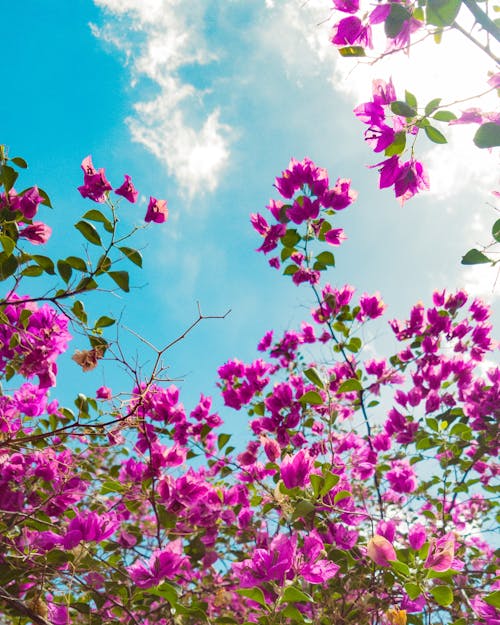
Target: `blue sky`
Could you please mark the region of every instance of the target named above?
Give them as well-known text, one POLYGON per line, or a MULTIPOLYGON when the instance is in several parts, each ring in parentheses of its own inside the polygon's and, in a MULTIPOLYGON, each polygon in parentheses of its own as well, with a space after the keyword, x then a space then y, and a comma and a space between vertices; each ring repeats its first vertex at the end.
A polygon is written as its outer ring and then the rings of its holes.
MULTIPOLYGON (((394 78, 399 95, 407 88, 425 101, 440 96, 451 101, 480 91, 490 65, 462 42, 451 37, 438 48, 421 46, 407 58, 388 57, 385 63, 360 67, 341 60, 327 41, 333 18, 329 0, 252 0, 201 0, 193 4, 180 0, 28 0, 3 6, 5 66, 3 96, 0 101, 1 141, 31 164, 23 183, 41 185, 51 196, 55 209, 40 216, 57 229, 50 247, 65 254, 77 253, 80 243, 70 228, 90 206, 75 190, 81 182, 80 161, 89 153, 117 187, 128 172, 141 192, 140 206, 120 205, 121 220, 131 226, 142 219, 148 195, 168 199, 170 221, 138 233, 136 243, 145 253, 145 271, 134 273, 131 297, 99 297, 100 312, 122 314, 123 323, 160 347, 176 337, 196 316, 197 300, 206 314, 232 313, 224 320, 207 321, 167 356, 171 377, 182 377, 186 405, 193 405, 200 391, 214 394, 215 368, 231 357, 254 359, 256 344, 267 329, 297 327, 309 310, 307 295, 268 267, 264 257, 253 252, 260 243, 249 223, 249 213, 261 211, 273 193, 272 183, 291 158, 308 156, 329 170, 331 178, 351 177, 360 199, 337 219, 349 238, 336 255, 337 267, 328 279, 336 286, 350 281, 361 292, 380 291, 389 307, 389 318, 402 317, 418 299, 428 303, 433 289, 467 287, 495 302, 494 274, 486 268, 466 269, 458 263, 463 252, 488 238, 487 230, 496 218, 490 193, 497 181, 498 157, 480 152, 470 144, 471 128, 456 128, 447 147, 421 145, 423 159, 429 166, 433 191, 400 207, 390 191, 378 192, 376 172, 365 167, 377 159, 363 141, 361 124, 352 116, 352 107, 370 97, 370 77, 394 78)), ((83 381, 90 395, 99 384, 124 385, 123 379, 106 364, 83 381)), ((129 355, 146 365, 151 356, 143 345, 121 330, 129 355)), ((68 361, 58 393, 73 388, 74 365, 68 361)), ((379 345, 391 344, 387 327, 379 326, 379 345)))

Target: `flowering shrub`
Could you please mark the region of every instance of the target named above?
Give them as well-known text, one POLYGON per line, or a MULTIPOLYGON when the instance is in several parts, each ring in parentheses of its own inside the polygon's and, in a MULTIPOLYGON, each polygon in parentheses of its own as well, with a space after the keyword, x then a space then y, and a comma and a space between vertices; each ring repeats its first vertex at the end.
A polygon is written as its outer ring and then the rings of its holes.
MULTIPOLYGON (((113 187, 87 156, 83 161, 84 181, 79 193, 108 210, 90 209, 75 226, 87 242, 100 249, 97 261, 70 257, 56 261, 22 249, 22 229, 29 228, 40 204, 48 203, 47 195, 34 188, 18 196, 13 190, 14 166, 25 167, 23 159, 8 159, 3 150, 0 266, 6 290, 0 305, 1 374, 6 384, 0 403, 0 610, 3 622, 66 625, 70 623, 247 624, 339 623, 400 625, 439 622, 462 625, 500 622, 498 564, 491 538, 496 523, 500 400, 500 369, 490 362, 499 346, 491 336, 488 306, 462 292, 435 291, 431 305, 415 304, 406 319, 389 321, 396 347, 388 357, 367 358, 361 331, 387 311, 380 294, 357 294, 353 286, 334 287, 325 279, 336 262, 331 250, 346 237, 335 225, 336 211, 346 209, 357 198, 348 179, 340 178, 331 186, 327 172, 307 158, 293 161, 274 182, 281 199, 269 201, 267 217, 252 214, 252 225, 263 240, 259 249, 299 287, 313 294, 314 306, 300 328, 276 337, 270 330, 257 345, 262 356, 249 364, 233 359, 218 368, 218 383, 230 419, 231 409, 249 416, 250 437, 245 446, 233 444, 206 395, 189 411, 183 406, 177 387, 163 384, 157 362, 125 396, 101 385, 90 398, 80 394, 72 411, 49 396, 57 379, 57 359, 70 346, 70 325, 86 331, 91 347, 72 356, 84 370, 95 367, 109 347, 102 330, 115 322, 105 315, 91 325, 80 299, 106 278, 127 292, 129 274, 112 268, 118 257, 142 265, 140 253, 121 244, 132 235, 117 232, 116 205, 109 199, 113 187), (57 273, 64 285, 48 295, 21 295, 26 276, 57 273)), ((151 198, 145 220, 160 223, 166 219, 166 202, 151 198)), ((138 198, 129 176, 115 192, 133 202, 138 198)))

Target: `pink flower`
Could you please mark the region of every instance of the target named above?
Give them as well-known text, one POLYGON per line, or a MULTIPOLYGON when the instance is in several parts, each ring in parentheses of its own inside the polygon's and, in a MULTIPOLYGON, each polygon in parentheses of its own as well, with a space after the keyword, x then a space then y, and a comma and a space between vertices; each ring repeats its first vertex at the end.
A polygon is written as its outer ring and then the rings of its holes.
POLYGON ((99 399, 103 399, 107 400, 112 398, 112 392, 110 388, 106 386, 102 386, 97 389, 96 393, 96 397, 99 399))
POLYGON ((39 194, 38 187, 34 186, 26 191, 22 196, 18 196, 18 202, 16 202, 16 208, 21 211, 26 219, 32 219, 35 215, 38 209, 39 204, 43 202, 44 198, 39 194))
POLYGON ((359 0, 333 0, 333 3, 336 9, 340 11, 352 14, 356 13, 359 9, 359 0))
POLYGON ((410 493, 417 489, 417 481, 414 470, 410 465, 408 460, 396 460, 391 462, 391 469, 387 472, 386 476, 393 490, 398 493, 410 493))
POLYGON ((112 186, 106 178, 105 173, 103 168, 96 170, 93 165, 91 157, 89 154, 82 162, 81 167, 84 173, 84 185, 77 187, 83 198, 88 198, 97 203, 104 203, 107 197, 108 192, 112 190, 112 186))
POLYGON ((453 533, 449 532, 437 540, 433 538, 430 539, 428 555, 423 568, 431 568, 436 571, 441 572, 449 570, 452 566, 455 552, 455 537, 453 533))
POLYGON ((411 549, 418 550, 422 547, 426 540, 426 532, 425 528, 422 524, 418 523, 411 527, 408 535, 408 539, 411 549))
POLYGON ((347 238, 342 227, 337 229, 332 229, 325 233, 325 241, 331 245, 338 246, 347 238))
POLYGON ((362 321, 366 318, 374 319, 380 317, 383 313, 386 307, 381 298, 380 293, 376 292, 372 297, 365 293, 360 299, 360 311, 357 316, 358 320, 362 321))
POLYGON ((149 588, 159 584, 165 579, 173 579, 177 574, 181 573, 181 568, 188 568, 188 561, 186 557, 182 556, 182 547, 181 538, 171 542, 162 550, 155 550, 152 555, 147 564, 138 561, 129 567, 128 570, 131 580, 140 588, 149 588))
POLYGON ((34 222, 30 225, 28 225, 19 232, 19 237, 25 238, 33 244, 38 245, 45 244, 48 240, 52 233, 52 229, 47 225, 42 222, 34 222))
POLYGON ((115 189, 115 194, 125 197, 129 202, 134 203, 136 202, 138 196, 138 192, 131 181, 131 176, 124 174, 125 181, 119 188, 115 189))
POLYGON ((407 200, 414 196, 418 192, 429 188, 429 181, 422 163, 413 159, 405 163, 400 167, 394 182, 395 197, 399 198, 402 204, 407 200))
POLYGON ((145 222, 150 222, 161 223, 165 222, 168 217, 168 213, 167 202, 164 200, 159 200, 155 198, 150 197, 149 203, 145 218, 145 222))
POLYGON ((370 25, 364 26, 359 18, 354 15, 341 20, 334 26, 331 40, 334 45, 342 46, 357 45, 372 47, 371 31, 370 25))
POLYGON ((397 560, 396 553, 392 544, 387 539, 382 536, 375 534, 368 543, 367 548, 367 556, 379 566, 390 566, 391 561, 397 560))
POLYGON ((293 457, 286 456, 281 465, 281 477, 286 488, 303 487, 309 482, 309 477, 313 462, 309 454, 306 450, 301 450, 293 457))

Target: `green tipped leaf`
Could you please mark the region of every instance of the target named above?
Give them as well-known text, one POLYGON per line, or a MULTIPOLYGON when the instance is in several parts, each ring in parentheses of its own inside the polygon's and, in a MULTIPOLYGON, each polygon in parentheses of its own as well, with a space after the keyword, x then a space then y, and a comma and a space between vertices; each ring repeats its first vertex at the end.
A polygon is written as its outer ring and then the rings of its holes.
POLYGON ((119 247, 119 249, 131 262, 140 267, 142 267, 142 256, 138 250, 128 247, 119 247))
POLYGON ((497 590, 483 597, 483 600, 488 604, 496 608, 496 609, 500 609, 500 591, 498 590, 497 590))
POLYGON ((113 326, 116 322, 116 320, 108 316, 102 316, 100 317, 99 317, 95 324, 95 328, 99 328, 113 326))
POLYGON ((331 252, 327 251, 323 251, 316 256, 316 260, 320 263, 324 265, 334 266, 335 264, 335 260, 334 256, 331 252))
POLYGON ((66 261, 62 260, 58 260, 57 263, 57 269, 61 277, 64 281, 64 282, 68 283, 71 277, 72 273, 72 269, 71 267, 66 261))
POLYGON ((385 155, 388 156, 399 155, 404 151, 406 144, 406 133, 404 130, 396 133, 394 137, 393 141, 385 150, 385 155))
POLYGON ((457 116, 451 111, 445 110, 442 110, 438 111, 432 116, 435 120, 443 122, 449 122, 457 119, 457 116))
POLYGON ((427 23, 439 27, 444 27, 451 26, 455 20, 461 7, 461 0, 428 0, 427 3, 426 19, 427 23))
POLYGON ((492 122, 488 122, 481 125, 476 132, 473 139, 474 144, 481 149, 496 147, 500 146, 500 125, 492 122))
POLYGON ((474 248, 473 248, 464 255, 462 259, 461 264, 466 265, 471 265, 489 263, 492 261, 484 253, 474 248))
POLYGON ((310 368, 306 370, 305 369, 304 374, 309 380, 311 382, 316 386, 319 388, 324 389, 324 384, 315 368, 310 368))
POLYGON ((268 604, 265 598, 262 590, 258 586, 253 588, 245 588, 237 589, 236 592, 242 596, 246 597, 256 602, 264 608, 268 609, 268 604))
POLYGON ((412 118, 417 115, 417 111, 413 107, 409 106, 406 102, 402 101, 395 101, 391 103, 390 107, 393 113, 397 115, 402 116, 406 118, 412 118))
POLYGON ((357 378, 353 378, 344 381, 339 387, 338 392, 339 393, 351 392, 356 391, 362 391, 363 389, 361 382, 357 378))
POLYGON ((293 586, 288 586, 285 590, 282 597, 281 602, 313 602, 313 598, 308 594, 297 588, 293 586))
POLYGON ((299 401, 303 404, 320 405, 324 403, 323 399, 319 393, 315 391, 309 391, 301 396, 299 401))
POLYGON ((28 167, 27 163, 23 158, 19 157, 14 157, 10 159, 10 161, 20 168, 25 169, 28 167))
POLYGON ((437 603, 441 606, 446 607, 450 605, 453 601, 453 594, 452 589, 448 586, 443 585, 439 585, 431 588, 431 593, 437 603))
POLYGON ((362 57, 366 56, 365 49, 361 46, 348 46, 346 47, 339 48, 339 52, 341 56, 346 57, 362 57))
POLYGON ((69 265, 74 269, 84 272, 87 271, 87 265, 84 259, 74 256, 70 256, 65 259, 65 262, 69 265))
POLYGON ((88 222, 81 220, 75 224, 75 228, 81 233, 86 240, 93 244, 98 246, 103 245, 99 234, 94 226, 88 222))
POLYGON ((405 100, 408 105, 416 109, 418 106, 417 99, 415 95, 410 92, 406 90, 405 91, 405 100))
POLYGON ((103 224, 105 229, 109 232, 113 232, 113 226, 110 220, 99 210, 95 209, 91 209, 84 214, 83 218, 88 220, 93 221, 99 222, 103 224))
POLYGON ((129 292, 129 276, 128 272, 124 271, 110 271, 108 274, 119 287, 125 292, 129 292))
POLYGON ((438 144, 442 144, 447 143, 447 139, 439 130, 434 127, 429 125, 424 127, 425 132, 428 138, 433 142, 438 144))
POLYGON ((492 228, 492 235, 497 242, 500 242, 500 219, 498 219, 494 224, 492 228))
POLYGON ((435 98, 428 102, 426 106, 425 107, 425 114, 426 116, 430 116, 439 106, 442 100, 442 98, 435 98))

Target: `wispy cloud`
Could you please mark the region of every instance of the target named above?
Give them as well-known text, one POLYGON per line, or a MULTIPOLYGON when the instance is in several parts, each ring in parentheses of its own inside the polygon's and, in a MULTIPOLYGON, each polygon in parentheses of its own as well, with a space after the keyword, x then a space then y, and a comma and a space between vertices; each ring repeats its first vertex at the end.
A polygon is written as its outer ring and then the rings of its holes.
POLYGON ((207 92, 180 78, 182 68, 205 65, 216 60, 217 56, 207 45, 204 35, 208 2, 187 3, 183 0, 94 0, 95 4, 104 10, 103 25, 91 25, 93 34, 118 49, 124 56, 126 64, 130 67, 132 88, 144 85, 145 92, 152 91, 147 82, 153 85, 154 92, 151 98, 135 103, 135 113, 126 120, 133 139, 143 145, 165 165, 168 173, 176 178, 182 192, 190 197, 206 190, 213 191, 228 160, 231 128, 220 120, 220 109, 208 110, 204 100, 207 92))

